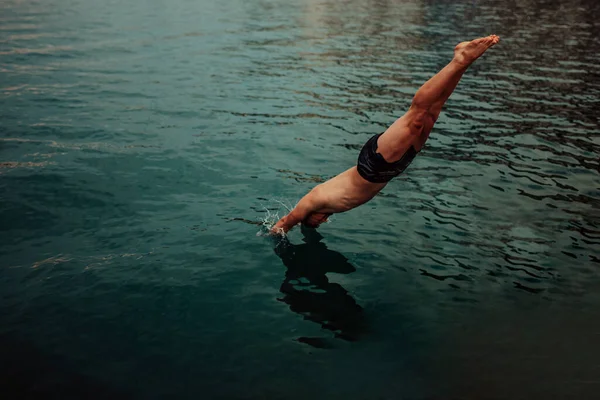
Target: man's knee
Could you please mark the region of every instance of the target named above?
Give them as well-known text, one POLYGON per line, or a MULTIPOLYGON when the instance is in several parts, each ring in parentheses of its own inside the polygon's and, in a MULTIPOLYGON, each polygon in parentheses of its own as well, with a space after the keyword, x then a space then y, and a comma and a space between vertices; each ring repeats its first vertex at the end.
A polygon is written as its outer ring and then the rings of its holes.
POLYGON ((411 110, 411 117, 409 123, 411 131, 415 133, 420 133, 426 126, 431 125, 432 120, 433 116, 429 109, 427 108, 412 105, 411 110))

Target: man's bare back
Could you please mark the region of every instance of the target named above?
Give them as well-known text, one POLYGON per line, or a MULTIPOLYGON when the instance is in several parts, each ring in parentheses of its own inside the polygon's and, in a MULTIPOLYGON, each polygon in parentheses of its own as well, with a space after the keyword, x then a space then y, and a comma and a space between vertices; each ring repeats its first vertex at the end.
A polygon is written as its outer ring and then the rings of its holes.
POLYGON ((467 68, 489 48, 499 42, 499 37, 495 35, 457 44, 453 60, 418 90, 407 113, 396 121, 381 135, 376 135, 368 141, 359 156, 358 165, 317 186, 304 196, 292 211, 277 222, 270 231, 274 233, 285 233, 298 223, 303 223, 309 226, 316 227, 327 220, 331 214, 344 212, 359 206, 370 200, 386 186, 389 180, 403 171, 425 144, 445 102, 451 95, 467 68))

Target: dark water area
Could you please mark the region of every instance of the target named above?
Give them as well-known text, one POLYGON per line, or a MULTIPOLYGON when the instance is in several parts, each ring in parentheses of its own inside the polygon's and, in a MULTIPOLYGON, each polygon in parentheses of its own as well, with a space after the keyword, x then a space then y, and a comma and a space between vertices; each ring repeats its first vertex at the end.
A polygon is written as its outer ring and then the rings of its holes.
POLYGON ((0 392, 8 398, 402 399, 462 398, 475 399, 595 399, 600 391, 600 135, 600 3, 592 0, 456 1, 281 1, 173 1, 5 0, 0 6, 0 392), (335 217, 317 231, 294 229, 284 241, 261 236, 262 222, 281 215, 314 185, 352 166, 363 143, 405 113, 417 88, 450 60, 457 42, 493 33, 502 40, 467 72, 442 113, 427 144, 409 168, 366 205, 335 217))

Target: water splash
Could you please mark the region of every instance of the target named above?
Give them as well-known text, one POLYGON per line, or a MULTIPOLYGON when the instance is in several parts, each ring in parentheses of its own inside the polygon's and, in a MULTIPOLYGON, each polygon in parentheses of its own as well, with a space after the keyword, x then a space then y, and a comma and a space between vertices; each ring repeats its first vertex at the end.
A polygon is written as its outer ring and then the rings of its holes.
MULTIPOLYGON (((261 204, 262 207, 265 213, 263 217, 260 220, 261 224, 261 228, 256 234, 256 236, 270 236, 270 232, 273 227, 280 219, 284 215, 288 214, 295 206, 290 205, 289 201, 285 201, 277 199, 271 199, 268 203, 275 203, 278 205, 274 207, 270 205, 272 204, 267 205, 261 204)), ((281 229, 280 235, 284 236, 286 235, 281 229)))

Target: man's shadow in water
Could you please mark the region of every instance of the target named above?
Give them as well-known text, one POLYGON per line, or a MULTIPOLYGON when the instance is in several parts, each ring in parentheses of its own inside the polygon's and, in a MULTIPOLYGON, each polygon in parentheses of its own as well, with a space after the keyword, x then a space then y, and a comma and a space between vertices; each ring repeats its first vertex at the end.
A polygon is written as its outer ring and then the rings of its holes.
MULTIPOLYGON (((356 271, 355 267, 349 263, 348 259, 340 253, 329 249, 320 241, 324 238, 314 229, 302 226, 303 244, 294 245, 285 237, 278 238, 274 250, 287 268, 286 274, 280 290, 283 295, 279 300, 288 304, 291 310, 335 333, 335 337, 350 341, 356 341, 366 330, 363 310, 341 285, 329 282, 326 274, 330 272, 344 274, 348 274, 356 271)), ((325 339, 302 337, 297 340, 319 348, 327 348, 331 346, 325 339)))

